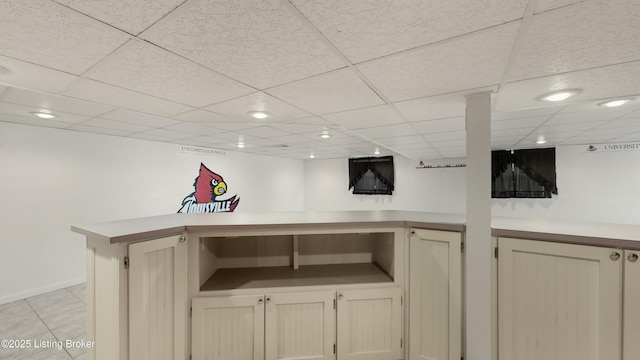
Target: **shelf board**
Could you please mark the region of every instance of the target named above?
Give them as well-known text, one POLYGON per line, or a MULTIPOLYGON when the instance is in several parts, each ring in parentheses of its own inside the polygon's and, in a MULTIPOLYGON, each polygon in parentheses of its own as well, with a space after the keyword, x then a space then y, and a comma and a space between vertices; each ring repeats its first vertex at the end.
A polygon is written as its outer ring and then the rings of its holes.
POLYGON ((291 267, 265 267, 218 269, 201 287, 201 291, 208 291, 255 288, 324 285, 337 285, 367 283, 393 282, 392 278, 375 264, 371 263, 353 264, 302 265, 296 271, 291 267))

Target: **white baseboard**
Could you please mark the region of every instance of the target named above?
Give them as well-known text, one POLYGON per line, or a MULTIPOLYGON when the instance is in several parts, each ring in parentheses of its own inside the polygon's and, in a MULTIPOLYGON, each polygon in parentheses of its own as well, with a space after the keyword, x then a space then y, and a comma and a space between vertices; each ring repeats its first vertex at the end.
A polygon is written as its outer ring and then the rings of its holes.
POLYGON ((40 295, 49 292, 62 289, 76 285, 86 282, 86 277, 83 277, 75 279, 57 283, 34 289, 17 293, 6 295, 0 296, 0 305, 34 296, 40 295))

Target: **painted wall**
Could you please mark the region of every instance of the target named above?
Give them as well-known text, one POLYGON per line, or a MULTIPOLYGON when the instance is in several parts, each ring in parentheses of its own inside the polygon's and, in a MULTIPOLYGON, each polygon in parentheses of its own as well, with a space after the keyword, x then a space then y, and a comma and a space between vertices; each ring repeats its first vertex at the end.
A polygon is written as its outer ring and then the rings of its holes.
POLYGON ((0 243, 0 304, 25 297, 76 284, 85 281, 85 245, 83 236, 70 232, 70 225, 173 213, 179 209, 183 198, 194 191, 193 184, 202 162, 213 171, 221 175, 227 184, 229 197, 237 193, 240 199, 236 212, 285 211, 303 211, 303 161, 291 160, 228 151, 226 156, 212 156, 182 152, 180 145, 35 127, 0 122, 0 228, 2 232, 0 243))
MULTIPOLYGON (((556 148, 557 182, 560 194, 550 199, 519 199, 493 200, 492 215, 497 216, 519 217, 614 223, 640 224, 640 151, 612 152, 586 152, 586 146, 566 146, 556 148)), ((390 209, 426 211, 453 213, 465 213, 466 174, 464 168, 438 169, 416 169, 416 161, 394 156, 396 175, 396 190, 392 196, 377 196, 353 195, 348 189, 348 163, 346 159, 332 160, 305 160, 305 210, 345 210, 390 209)))
POLYGON ((418 165, 416 161, 394 155, 395 179, 395 190, 393 195, 353 195, 349 189, 348 159, 317 160, 305 160, 305 184, 304 188, 305 210, 325 211, 336 210, 371 210, 375 209, 390 210, 422 211, 448 213, 464 213, 466 205, 465 168, 433 169, 415 169, 418 165))

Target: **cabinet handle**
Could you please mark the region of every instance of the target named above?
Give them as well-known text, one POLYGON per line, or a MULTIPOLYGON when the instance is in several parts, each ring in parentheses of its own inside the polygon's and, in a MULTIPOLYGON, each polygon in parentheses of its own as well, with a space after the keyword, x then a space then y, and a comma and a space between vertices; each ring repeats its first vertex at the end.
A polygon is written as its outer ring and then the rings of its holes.
POLYGON ((638 255, 634 253, 630 253, 627 258, 628 260, 628 261, 632 262, 636 262, 638 259, 638 255))
POLYGON ((345 296, 341 293, 339 293, 338 296, 338 300, 342 300, 344 297, 345 296))
POLYGON ((180 236, 179 241, 180 243, 181 241, 181 243, 186 241, 186 236, 180 236))
POLYGON ((257 303, 258 305, 262 305, 264 301, 263 298, 259 298, 257 303))
POLYGON ((270 297, 266 297, 266 302, 267 304, 271 302, 271 298, 270 297))
POLYGON ((613 251, 612 253, 611 251, 610 258, 611 260, 615 261, 619 260, 621 256, 619 252, 615 251, 613 251))

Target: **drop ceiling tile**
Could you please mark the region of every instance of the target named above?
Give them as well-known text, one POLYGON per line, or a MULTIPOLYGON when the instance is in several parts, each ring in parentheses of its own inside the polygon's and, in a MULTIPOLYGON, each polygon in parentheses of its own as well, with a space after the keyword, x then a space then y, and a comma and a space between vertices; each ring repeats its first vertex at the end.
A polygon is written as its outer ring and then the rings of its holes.
POLYGON ((55 93, 63 90, 70 84, 77 79, 77 76, 60 71, 55 70, 14 59, 2 56, 0 56, 0 83, 8 85, 55 93))
POLYGON ((319 134, 324 130, 329 130, 329 127, 321 125, 310 125, 287 123, 285 124, 279 123, 277 124, 271 124, 270 126, 280 130, 285 131, 292 134, 296 134, 311 133, 316 132, 319 134))
POLYGON ((419 143, 414 143, 400 144, 394 145, 389 147, 397 151, 404 152, 409 152, 419 150, 426 150, 435 151, 433 146, 431 144, 427 143, 423 140, 423 142, 419 143))
POLYGON ((433 133, 437 133, 455 131, 464 130, 466 122, 465 117, 457 117, 453 118, 432 120, 416 122, 412 123, 417 132, 422 134, 433 133))
MULTIPOLYGON (((625 118, 623 119, 619 119, 608 122, 602 125, 600 128, 640 128, 640 118, 625 118)), ((632 131, 634 130, 629 130, 632 131)))
POLYGON ((640 2, 633 0, 612 0, 610 1, 585 1, 574 5, 535 15, 522 41, 522 45, 516 56, 509 80, 518 80, 621 63, 640 59, 640 47, 629 45, 637 43, 640 33, 638 22, 640 15, 640 2))
POLYGON ((172 116, 172 118, 177 120, 195 122, 210 123, 229 122, 234 121, 226 116, 208 111, 199 109, 195 109, 184 113, 172 116))
POLYGON ((639 142, 640 140, 640 131, 633 133, 613 139, 616 141, 625 142, 639 142))
POLYGON ((6 95, 3 101, 18 104, 60 111, 93 117, 107 112, 113 109, 113 107, 97 103, 73 99, 68 97, 32 91, 14 88, 6 95))
MULTIPOLYGON (((45 110, 44 112, 51 113, 57 117, 53 120, 62 122, 73 123, 78 123, 87 120, 89 117, 81 115, 67 113, 59 111, 47 111, 42 108, 23 105, 10 103, 6 102, 0 102, 0 113, 13 115, 20 116, 32 117, 36 118, 36 116, 30 113, 45 110)), ((50 120, 52 119, 44 119, 46 120, 50 120)))
MULTIPOLYGON (((127 133, 148 131, 152 129, 151 127, 125 122, 119 121, 96 118, 90 119, 79 125, 90 127, 105 129, 110 129, 127 133)), ((79 127, 74 127, 73 129, 79 130, 79 127)))
POLYGON ((435 96, 405 101, 394 103, 395 107, 399 110, 408 121, 420 121, 465 116, 466 102, 464 95, 456 94, 449 94, 445 95, 435 96))
POLYGON ((274 97, 262 92, 254 93, 216 104, 206 107, 206 110, 212 111, 226 116, 251 122, 262 121, 251 117, 248 113, 252 111, 264 111, 273 115, 263 121, 280 122, 309 117, 311 114, 274 97))
POLYGON ((582 131, 596 127, 606 123, 606 121, 592 121, 590 122, 586 122, 564 123, 554 123, 550 122, 546 123, 538 129, 549 133, 571 131, 582 131))
POLYGON ((496 85, 500 83, 520 22, 514 22, 493 28, 399 54, 357 65, 358 69, 392 102, 396 102, 446 93, 450 93, 496 85))
POLYGON ((246 143, 246 144, 250 144, 254 139, 260 139, 259 137, 248 135, 243 132, 236 132, 231 131, 227 132, 223 132, 211 135, 218 141, 222 141, 231 144, 235 145, 238 141, 242 141, 246 143))
POLYGON ((195 107, 200 107, 250 93, 255 90, 247 86, 167 51, 145 42, 132 40, 88 72, 87 77, 102 82, 195 107))
POLYGON ((53 0, 55 1, 101 21, 135 35, 139 33, 169 13, 179 5, 185 0, 155 0, 151 1, 111 0, 107 2, 98 0, 53 0))
POLYGON ((299 135, 288 135, 284 136, 281 136, 270 138, 277 143, 284 144, 294 145, 298 146, 302 146, 306 144, 307 143, 309 139, 303 136, 299 135))
POLYGON ((76 131, 93 133, 107 135, 122 136, 126 136, 132 133, 130 131, 120 130, 112 128, 100 127, 89 126, 84 124, 77 124, 68 128, 68 130, 72 130, 76 131))
POLYGON ((499 129, 492 129, 491 132, 491 137, 509 137, 518 136, 522 137, 529 134, 535 130, 535 127, 531 127, 527 128, 521 128, 499 129))
POLYGON ((625 112, 616 111, 616 108, 597 108, 590 111, 586 111, 563 113, 558 113, 551 117, 547 124, 558 124, 581 123, 595 121, 606 121, 615 119, 621 116, 625 112))
POLYGON ((640 80, 640 61, 628 63, 569 73, 507 83, 499 92, 493 107, 494 111, 509 111, 527 108, 535 108, 547 106, 559 106, 536 100, 540 95, 553 91, 572 88, 583 89, 581 93, 563 102, 564 105, 587 101, 593 101, 637 94, 639 93, 638 84, 640 80))
POLYGON ((545 106, 547 107, 527 108, 519 110, 496 112, 492 112, 492 127, 493 124, 501 121, 527 118, 548 117, 562 110, 565 106, 545 106))
POLYGON ((391 137, 402 136, 417 135, 416 130, 409 124, 399 124, 386 126, 382 126, 362 129, 357 130, 358 134, 367 138, 376 139, 391 137))
POLYGON ((438 142, 450 140, 462 140, 466 139, 466 131, 452 131, 448 132, 436 133, 424 134, 424 137, 430 142, 438 142))
POLYGON ((74 124, 67 122, 57 121, 54 119, 41 119, 36 117, 22 116, 17 115, 7 114, 0 113, 0 122, 4 122, 17 123, 21 124, 38 126, 56 128, 67 128, 74 124))
POLYGON ((538 0, 536 4, 536 8, 535 13, 539 13, 544 12, 555 9, 579 3, 586 0, 538 0))
POLYGON ((79 82, 70 89, 65 92, 65 95, 80 99, 92 101, 126 109, 162 116, 170 116, 192 110, 191 107, 148 95, 87 79, 79 82))
POLYGON ((326 114, 383 104, 383 100, 378 97, 352 70, 346 68, 283 85, 266 90, 269 94, 317 115, 326 114))
POLYGON ((257 137, 271 137, 291 135, 289 133, 269 126, 260 126, 252 128, 243 130, 242 133, 257 137))
POLYGON ((354 63, 367 60, 455 37, 464 34, 508 22, 523 17, 527 0, 492 0, 480 2, 471 2, 463 0, 435 1, 413 0, 399 0, 370 2, 331 0, 294 0, 293 4, 334 44, 354 63))
POLYGON ((200 135, 206 135, 215 134, 220 132, 219 130, 211 127, 194 123, 181 123, 179 124, 171 125, 163 128, 167 130, 176 131, 189 134, 200 135))
POLYGON ((258 89, 263 89, 339 68, 345 65, 316 34, 295 17, 283 4, 275 0, 248 0, 240 2, 239 1, 200 1, 183 13, 168 20, 160 22, 143 33, 142 37, 160 46, 258 89))
POLYGON ((0 41, 3 55, 24 61, 75 74, 81 74, 128 40, 129 36, 124 33, 109 26, 52 1, 42 0, 33 0, 29 1, 3 1, 0 16, 0 41))
POLYGON ((154 129, 147 131, 142 133, 142 134, 159 137, 160 138, 164 138, 168 140, 182 139, 192 137, 192 134, 164 129, 154 129))
POLYGON ((539 126, 548 120, 549 116, 539 116, 537 117, 521 118, 509 120, 497 121, 492 121, 491 126, 491 131, 500 130, 516 129, 525 128, 535 128, 539 126))
POLYGON ((332 123, 318 116, 314 116, 306 118, 298 119, 286 122, 289 124, 314 125, 324 125, 328 126, 333 124, 332 123))
POLYGON ((181 122, 180 121, 133 111, 118 109, 102 115, 101 118, 136 124, 155 128, 159 128, 177 124, 181 122))
POLYGON ((376 139, 376 141, 384 145, 388 146, 392 146, 421 143, 424 144, 426 139, 420 135, 409 135, 411 136, 388 137, 376 139))
POLYGON ((257 127, 259 125, 247 123, 240 123, 224 122, 222 123, 200 123, 201 125, 205 125, 213 127, 222 131, 238 132, 242 132, 243 130, 257 127))
POLYGON ((396 124, 405 122, 403 118, 389 105, 380 105, 382 106, 377 106, 324 115, 323 118, 324 118, 336 124, 348 129, 358 129, 386 125, 396 124))

